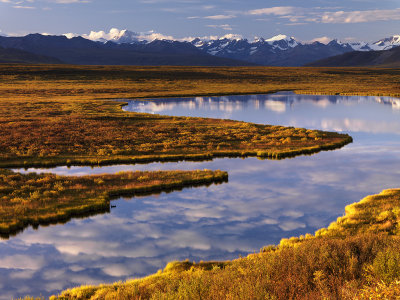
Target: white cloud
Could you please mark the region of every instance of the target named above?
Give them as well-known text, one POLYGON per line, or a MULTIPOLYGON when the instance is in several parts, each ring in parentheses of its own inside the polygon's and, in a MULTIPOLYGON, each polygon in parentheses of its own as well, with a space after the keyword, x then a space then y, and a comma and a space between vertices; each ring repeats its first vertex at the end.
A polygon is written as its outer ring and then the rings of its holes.
POLYGON ((332 38, 326 37, 328 36, 325 36, 321 37, 315 38, 309 41, 306 42, 309 43, 318 42, 324 44, 328 44, 331 40, 332 42, 332 38))
POLYGON ((15 5, 14 7, 13 5, 13 8, 18 9, 36 9, 36 7, 28 6, 19 5, 15 5))
MULTIPOLYGON (((337 7, 316 7, 308 9, 300 7, 285 6, 277 7, 262 8, 248 11, 246 15, 262 15, 273 16, 290 20, 290 23, 285 25, 301 25, 309 23, 360 23, 380 21, 400 20, 400 8, 383 10, 378 9, 374 10, 354 11, 349 11, 337 10, 337 7)), ((257 19, 261 21, 265 19, 257 19)))
POLYGON ((215 15, 203 17, 206 19, 218 20, 229 19, 236 18, 236 16, 234 15, 225 15, 219 14, 221 15, 215 15))
POLYGON ((147 33, 142 33, 141 32, 140 37, 146 40, 151 41, 158 39, 159 40, 172 40, 176 39, 172 36, 166 35, 160 34, 162 33, 157 33, 153 31, 151 31, 147 33))
POLYGON ((233 30, 231 26, 232 25, 226 24, 222 24, 220 25, 206 25, 207 27, 216 28, 217 28, 229 31, 232 30, 233 30))
POLYGON ((202 6, 202 9, 206 10, 210 10, 215 8, 215 6, 213 5, 206 5, 202 6))
POLYGON ((355 11, 351 11, 347 12, 343 11, 330 12, 326 12, 319 18, 311 19, 321 23, 359 23, 379 21, 400 20, 400 9, 399 9, 387 10, 377 10, 355 11))
MULTIPOLYGON (((131 39, 151 41, 156 40, 176 40, 173 36, 166 35, 156 32, 152 30, 147 32, 140 32, 140 33, 129 31, 125 29, 121 30, 117 28, 112 28, 108 33, 104 31, 92 31, 88 34, 81 35, 83 37, 95 41, 103 41, 107 40, 116 41, 120 41, 121 38, 128 37, 131 39)), ((72 33, 66 33, 65 36, 69 38, 75 37, 79 35, 72 33)))
POLYGON ((69 39, 70 39, 77 36, 77 34, 71 33, 62 34, 68 38, 69 39))
POLYGON ((248 13, 251 15, 274 15, 278 16, 287 15, 295 13, 298 8, 293 7, 289 6, 284 6, 280 7, 276 7, 264 8, 252 10, 251 9, 248 13))
POLYGON ((226 38, 229 39, 242 39, 243 37, 242 35, 236 34, 227 34, 219 38, 222 39, 226 38))
POLYGON ((37 270, 43 267, 45 260, 43 256, 34 256, 15 254, 17 255, 3 256, 0 260, 0 265, 4 268, 12 269, 31 270, 37 270))
POLYGON ((86 0, 54 0, 50 2, 61 4, 65 4, 82 3, 89 3, 92 1, 86 0))

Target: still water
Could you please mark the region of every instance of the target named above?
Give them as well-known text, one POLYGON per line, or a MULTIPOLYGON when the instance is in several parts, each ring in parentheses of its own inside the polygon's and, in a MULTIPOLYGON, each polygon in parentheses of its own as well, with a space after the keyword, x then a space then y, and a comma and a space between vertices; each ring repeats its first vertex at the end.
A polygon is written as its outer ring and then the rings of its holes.
POLYGON ((30 228, 8 240, 0 240, 0 299, 9 299, 26 294, 47 296, 77 285, 110 282, 151 274, 164 267, 167 262, 174 260, 226 260, 257 251, 264 245, 278 243, 281 238, 304 234, 325 226, 343 214, 345 205, 358 201, 366 195, 377 193, 383 189, 399 187, 400 166, 400 99, 385 97, 353 97, 296 95, 289 92, 270 95, 218 97, 205 97, 143 101, 130 101, 124 110, 181 116, 195 116, 233 119, 253 122, 340 131, 346 132, 353 136, 355 142, 339 150, 277 161, 252 159, 219 159, 203 162, 155 163, 144 165, 121 165, 98 168, 80 167, 60 167, 48 170, 17 170, 25 172, 51 172, 70 175, 109 173, 125 170, 192 169, 221 169, 229 172, 229 183, 187 189, 166 194, 115 200, 111 213, 83 219, 74 219, 66 224, 41 227, 37 230, 30 228))

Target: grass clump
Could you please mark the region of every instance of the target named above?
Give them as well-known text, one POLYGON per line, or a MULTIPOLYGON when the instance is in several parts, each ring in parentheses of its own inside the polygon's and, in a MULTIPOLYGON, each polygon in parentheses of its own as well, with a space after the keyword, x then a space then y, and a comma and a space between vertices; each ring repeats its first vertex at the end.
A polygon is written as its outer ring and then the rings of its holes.
POLYGON ((116 174, 108 174, 89 176, 61 176, 53 174, 38 174, 34 173, 22 174, 0 169, 0 235, 6 237, 21 230, 30 225, 35 226, 66 221, 75 216, 87 216, 92 214, 108 212, 110 208, 110 199, 124 195, 147 194, 162 191, 167 191, 184 187, 215 183, 227 181, 228 177, 227 172, 206 170, 184 171, 159 171, 145 172, 141 171, 129 172, 120 172, 116 174))

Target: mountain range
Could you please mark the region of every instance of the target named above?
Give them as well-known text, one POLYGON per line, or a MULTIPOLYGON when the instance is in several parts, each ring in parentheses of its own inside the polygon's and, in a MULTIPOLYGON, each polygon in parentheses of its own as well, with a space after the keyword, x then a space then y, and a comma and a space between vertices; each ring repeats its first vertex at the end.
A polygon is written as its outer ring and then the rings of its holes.
MULTIPOLYGON (((71 34, 56 36, 33 34, 21 37, 14 37, 0 36, 0 46, 12 53, 11 49, 28 52, 44 60, 52 58, 54 63, 61 62, 72 64, 127 65, 193 65, 216 66, 262 65, 273 66, 301 66, 332 57, 344 55, 344 59, 348 59, 347 65, 351 65, 354 50, 366 59, 364 63, 368 63, 368 57, 374 56, 381 52, 385 53, 400 45, 400 35, 382 39, 373 43, 359 42, 355 43, 341 42, 337 40, 332 40, 327 43, 315 42, 305 43, 284 35, 278 35, 269 39, 259 38, 252 41, 235 36, 227 36, 220 38, 194 38, 178 40, 152 32, 146 33, 137 33, 127 30, 112 29, 109 33, 92 31, 89 35, 78 36, 71 34)), ((392 55, 397 55, 395 50, 392 55)))
MULTIPOLYGON (((353 51, 373 51, 388 50, 400 45, 400 35, 397 35, 382 39, 372 43, 364 42, 341 42, 335 39, 325 44, 317 41, 310 43, 305 43, 285 35, 278 35, 268 39, 260 38, 251 41, 233 35, 229 35, 221 38, 188 38, 184 39, 204 52, 219 57, 239 60, 259 65, 280 66, 301 66, 317 60, 353 51)), ((85 35, 85 38, 95 41, 101 42, 112 41, 119 44, 123 43, 138 44, 148 43, 155 38, 172 38, 151 32, 149 33, 138 33, 127 30, 120 30, 113 28, 108 34, 103 31, 96 32, 92 31, 89 35, 85 35)))
POLYGON ((222 39, 206 41, 195 39, 191 42, 198 48, 210 54, 220 57, 237 59, 261 65, 276 66, 302 66, 314 61, 354 51, 362 51, 367 52, 391 49, 400 45, 400 36, 395 36, 381 40, 371 44, 363 42, 361 43, 343 43, 337 40, 331 40, 327 45, 317 41, 310 43, 302 43, 291 37, 283 35, 279 35, 269 39, 258 39, 252 42, 245 39, 222 39))
POLYGON ((110 41, 104 42, 97 42, 81 37, 68 38, 65 36, 53 36, 37 34, 31 34, 21 37, 4 37, 0 36, 0 47, 25 51, 36 55, 49 56, 68 64, 103 65, 174 65, 221 66, 230 66, 251 65, 248 63, 227 58, 222 58, 210 55, 198 49, 189 43, 185 42, 162 40, 156 40, 146 43, 115 43, 110 41))

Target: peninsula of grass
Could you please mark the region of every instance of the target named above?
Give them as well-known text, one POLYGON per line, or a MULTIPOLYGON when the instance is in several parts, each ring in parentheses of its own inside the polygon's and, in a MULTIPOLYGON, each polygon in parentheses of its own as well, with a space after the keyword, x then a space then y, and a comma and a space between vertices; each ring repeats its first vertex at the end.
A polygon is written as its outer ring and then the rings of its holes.
MULTIPOLYGON (((278 126, 261 125, 227 120, 196 118, 175 118, 131 113, 115 113, 108 116, 89 115, 83 114, 75 116, 49 117, 32 117, 15 121, 8 118, 1 123, 0 148, 0 167, 47 167, 59 165, 98 165, 163 161, 212 159, 213 157, 256 156, 267 158, 281 158, 339 148, 353 140, 347 134, 278 126)), ((51 114, 51 108, 44 114, 51 114)))
POLYGON ((146 172, 140 171, 88 176, 61 176, 53 174, 38 174, 34 173, 22 174, 0 169, 0 236, 5 237, 14 234, 30 225, 36 226, 68 221, 71 217, 86 216, 110 211, 110 200, 125 195, 129 196, 181 189, 185 187, 221 183, 228 180, 227 172, 206 170, 184 171, 150 171, 146 172))
MULTIPOLYGON (((352 141, 351 137, 345 134, 289 127, 260 125, 229 120, 161 116, 157 115, 123 112, 121 107, 124 103, 107 100, 100 100, 95 97, 128 97, 118 87, 122 84, 132 91, 131 97, 140 96, 160 96, 159 88, 163 90, 163 95, 169 96, 171 91, 180 91, 174 87, 183 80, 192 87, 197 86, 192 92, 196 94, 205 93, 204 89, 211 79, 220 78, 229 86, 239 78, 250 84, 256 75, 259 81, 264 77, 266 88, 271 75, 263 74, 275 69, 242 69, 186 68, 84 67, 62 66, 0 66, 0 167, 49 167, 59 165, 97 165, 159 161, 212 159, 213 157, 252 156, 277 159, 339 148, 352 141), (226 82, 228 75, 233 77, 226 82)), ((282 79, 289 75, 286 69, 282 69, 283 74, 277 77, 282 79)), ((209 93, 217 93, 216 86, 211 84, 209 93)))
POLYGON ((269 246, 264 248, 257 254, 252 254, 247 257, 225 262, 172 262, 156 274, 140 279, 131 280, 124 283, 106 284, 98 286, 84 286, 64 291, 58 296, 54 296, 50 299, 211 299, 399 299, 400 292, 400 189, 384 191, 378 195, 367 197, 360 202, 347 207, 345 215, 325 229, 317 231, 316 235, 309 235, 282 241, 279 246, 269 246))

